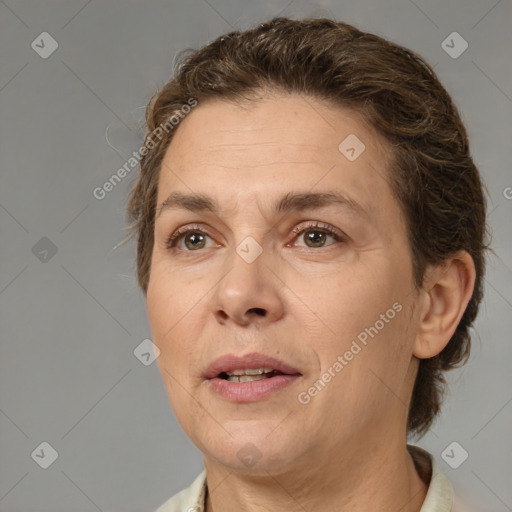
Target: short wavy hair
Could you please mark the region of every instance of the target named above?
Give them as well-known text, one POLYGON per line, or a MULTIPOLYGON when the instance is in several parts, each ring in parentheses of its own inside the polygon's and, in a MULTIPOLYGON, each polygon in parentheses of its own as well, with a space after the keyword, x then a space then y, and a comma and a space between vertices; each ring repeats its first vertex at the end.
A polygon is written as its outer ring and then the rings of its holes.
POLYGON ((476 270, 476 281, 471 299, 454 334, 445 348, 435 357, 420 360, 410 405, 407 425, 408 433, 421 437, 429 429, 440 410, 445 389, 444 372, 465 363, 470 353, 470 327, 475 319, 482 296, 487 231, 486 222, 486 202, 479 173, 470 154, 467 134, 456 107, 430 65, 414 52, 371 33, 366 33, 348 24, 327 19, 293 20, 280 16, 247 31, 234 31, 222 36, 178 62, 174 77, 153 95, 146 109, 146 149, 140 160, 141 170, 130 196, 127 211, 132 236, 137 236, 137 281, 146 296, 150 273, 159 172, 165 152, 177 128, 155 139, 158 128, 183 115, 183 108, 193 97, 198 103, 211 97, 243 102, 252 93, 270 91, 304 94, 334 105, 355 109, 388 141, 393 161, 388 173, 392 190, 405 216, 413 266, 415 286, 421 287, 427 265, 441 263, 462 249, 471 254, 476 270))

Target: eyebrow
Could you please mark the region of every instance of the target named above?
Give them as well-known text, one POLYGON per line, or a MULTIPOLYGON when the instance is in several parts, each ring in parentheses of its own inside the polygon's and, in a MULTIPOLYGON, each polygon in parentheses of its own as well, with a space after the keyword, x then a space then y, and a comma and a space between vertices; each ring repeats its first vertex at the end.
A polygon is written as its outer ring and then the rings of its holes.
MULTIPOLYGON (((346 208, 361 216, 369 217, 368 213, 363 206, 353 199, 334 191, 324 191, 321 192, 288 193, 284 195, 274 204, 272 209, 273 213, 279 214, 288 213, 294 211, 300 211, 318 209, 335 205, 346 208)), ((181 192, 175 191, 170 194, 161 204, 158 208, 155 218, 158 218, 164 211, 172 209, 179 209, 188 210, 194 212, 210 212, 215 215, 219 215, 219 206, 213 197, 198 193, 185 194, 181 192)))

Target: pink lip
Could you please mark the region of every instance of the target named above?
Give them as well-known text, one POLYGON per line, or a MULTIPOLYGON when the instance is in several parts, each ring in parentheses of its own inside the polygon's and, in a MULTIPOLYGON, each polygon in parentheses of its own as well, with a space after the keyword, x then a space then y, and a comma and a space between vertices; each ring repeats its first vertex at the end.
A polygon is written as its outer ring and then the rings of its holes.
POLYGON ((205 374, 205 378, 208 382, 215 393, 230 401, 239 402, 254 402, 265 398, 278 391, 283 389, 288 386, 301 376, 300 372, 294 368, 274 358, 257 353, 253 353, 240 357, 230 354, 218 358, 208 369, 205 374), (270 368, 279 371, 283 375, 277 375, 273 377, 258 381, 241 383, 231 382, 219 377, 220 373, 233 371, 239 369, 254 369, 256 368, 270 368))
POLYGON ((253 353, 240 357, 233 354, 228 354, 220 357, 212 363, 203 376, 207 379, 212 379, 219 376, 223 372, 229 372, 240 369, 270 368, 278 371, 283 374, 290 375, 300 374, 298 370, 277 359, 257 353, 253 353))

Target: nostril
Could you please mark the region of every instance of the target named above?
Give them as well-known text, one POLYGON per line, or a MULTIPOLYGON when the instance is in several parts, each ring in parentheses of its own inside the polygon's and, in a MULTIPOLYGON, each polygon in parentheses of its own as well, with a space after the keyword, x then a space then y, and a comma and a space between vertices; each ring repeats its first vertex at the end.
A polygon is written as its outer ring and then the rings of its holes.
POLYGON ((250 312, 254 312, 259 315, 261 316, 265 316, 265 310, 261 308, 253 308, 248 311, 250 312))

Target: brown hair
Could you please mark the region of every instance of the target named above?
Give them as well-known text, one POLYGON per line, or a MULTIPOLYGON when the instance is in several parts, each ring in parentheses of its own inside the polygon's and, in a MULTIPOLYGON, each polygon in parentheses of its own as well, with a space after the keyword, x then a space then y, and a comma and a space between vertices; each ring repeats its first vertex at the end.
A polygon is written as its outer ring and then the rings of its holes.
POLYGON ((389 172, 392 189, 403 210, 407 222, 416 287, 421 287, 427 264, 439 264, 460 250, 466 250, 473 259, 476 269, 476 281, 472 297, 451 340, 439 355, 420 361, 409 410, 408 431, 422 437, 440 411, 445 383, 443 372, 466 362, 470 351, 470 327, 476 316, 482 295, 486 242, 486 204, 478 171, 470 155, 466 130, 452 101, 431 67, 416 53, 375 35, 363 32, 348 24, 325 19, 292 20, 285 18, 276 18, 251 30, 226 34, 185 58, 177 67, 175 77, 153 96, 146 109, 147 132, 145 146, 151 141, 151 148, 140 157, 141 172, 131 194, 127 211, 133 233, 138 237, 137 256, 138 283, 146 295, 150 272, 159 172, 164 155, 175 129, 154 141, 154 134, 174 115, 182 116, 182 108, 193 98, 199 102, 212 97, 240 101, 259 91, 270 90, 309 95, 333 104, 356 109, 389 142, 394 161, 389 172))

